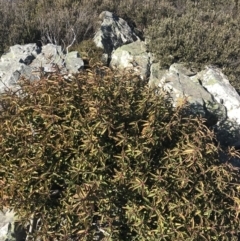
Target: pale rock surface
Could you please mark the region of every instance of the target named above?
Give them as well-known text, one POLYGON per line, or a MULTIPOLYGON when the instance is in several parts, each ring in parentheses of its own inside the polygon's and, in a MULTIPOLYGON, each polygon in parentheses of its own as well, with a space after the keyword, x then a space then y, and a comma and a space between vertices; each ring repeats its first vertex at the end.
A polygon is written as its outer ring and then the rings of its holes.
POLYGON ((54 66, 58 66, 62 69, 63 68, 64 56, 63 52, 62 51, 61 46, 59 46, 52 44, 48 44, 41 47, 40 50, 39 54, 35 56, 34 60, 30 63, 31 68, 36 72, 34 73, 40 72, 40 70, 45 72, 47 73, 56 71, 54 70, 54 66))
POLYGON ((111 52, 121 46, 125 44, 126 44, 139 40, 139 38, 130 27, 125 20, 124 20, 113 13, 112 13, 108 11, 103 11, 99 16, 100 27, 99 28, 96 32, 94 37, 94 41, 97 47, 104 49, 105 53, 111 55, 111 52))
POLYGON ((225 106, 226 110, 227 118, 219 123, 216 127, 219 141, 224 145, 232 145, 237 146, 236 142, 239 142, 240 138, 240 97, 234 87, 230 84, 228 79, 222 72, 221 70, 212 66, 208 66, 191 79, 196 80, 198 79, 201 82, 203 87, 212 95, 217 102, 225 106))
POLYGON ((2 56, 0 60, 0 91, 1 93, 10 88, 12 89, 17 88, 17 82, 21 76, 25 77, 31 80, 37 80, 43 75, 56 72, 63 74, 73 74, 78 72, 84 65, 83 60, 79 56, 79 55, 76 51, 65 54, 62 50, 61 46, 49 44, 39 47, 35 44, 28 44, 24 45, 15 45, 10 47, 9 51, 2 56))
POLYGON ((196 74, 187 69, 181 64, 174 64, 170 66, 169 70, 162 70, 157 62, 151 65, 151 72, 149 80, 149 87, 160 87, 169 93, 173 101, 173 106, 177 106, 185 100, 189 103, 189 110, 190 114, 199 114, 203 117, 207 119, 207 125, 211 126, 217 124, 217 122, 221 120, 226 119, 226 111, 225 106, 220 103, 214 98, 212 94, 207 91, 201 84, 198 80, 192 80, 191 76, 196 74))
POLYGON ((231 146, 239 147, 240 139, 240 97, 235 89, 229 82, 226 76, 218 69, 212 66, 208 66, 203 70, 198 73, 195 73, 188 69, 182 64, 178 64, 176 63, 170 66, 169 70, 162 70, 157 62, 151 65, 149 83, 149 87, 161 87, 169 93, 173 101, 173 106, 177 106, 182 99, 186 99, 189 104, 191 114, 198 114, 207 119, 206 124, 210 127, 214 129, 218 140, 224 147, 231 146))
POLYGON ((79 70, 83 68, 84 67, 84 63, 82 59, 80 57, 78 52, 77 51, 73 51, 68 53, 67 53, 65 57, 65 64, 67 71, 68 69, 69 74, 73 74, 79 72, 79 70))
POLYGON ((221 72, 221 70, 216 68, 207 66, 206 69, 198 73, 194 78, 195 79, 199 79, 206 90, 213 95, 216 100, 223 103, 227 110, 227 114, 228 118, 234 121, 240 125, 240 97, 236 90, 235 90, 233 86, 230 85, 229 81, 225 75, 221 72))
POLYGON ((35 58, 34 55, 38 55, 37 54, 39 50, 36 44, 28 44, 26 45, 15 45, 11 47, 10 46, 9 52, 8 52, 1 57, 0 62, 0 92, 4 92, 3 91, 11 86, 15 86, 22 73, 25 75, 29 76, 31 71, 28 67, 28 64, 31 63, 34 58, 35 58))
POLYGON ((17 219, 15 215, 13 210, 11 210, 11 211, 6 208, 2 211, 0 211, 0 241, 21 241, 25 240, 26 235, 24 231, 19 226, 17 229, 17 219))
POLYGON ((146 79, 149 75, 150 74, 151 56, 147 51, 145 43, 141 41, 137 41, 129 44, 124 45, 116 49, 112 54, 110 65, 111 69, 112 68, 122 69, 120 70, 126 69, 133 70, 136 74, 140 75, 142 79, 146 79))

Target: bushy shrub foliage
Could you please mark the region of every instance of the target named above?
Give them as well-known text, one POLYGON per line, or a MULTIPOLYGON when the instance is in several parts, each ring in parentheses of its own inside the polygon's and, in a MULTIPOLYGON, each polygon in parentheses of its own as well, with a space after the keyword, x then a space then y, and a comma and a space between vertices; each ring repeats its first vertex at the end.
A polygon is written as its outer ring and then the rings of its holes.
POLYGON ((102 62, 102 57, 104 53, 103 49, 96 46, 96 45, 93 40, 85 40, 80 43, 72 46, 69 51, 74 50, 81 54, 81 58, 84 60, 84 64, 85 68, 89 68, 92 66, 93 66, 98 63, 102 62))
POLYGON ((104 240, 237 240, 239 225, 239 198, 238 173, 230 165, 218 163, 217 154, 217 147, 213 145, 213 134, 206 128, 201 119, 186 117, 184 107, 173 109, 167 95, 160 90, 150 90, 140 78, 129 73, 115 73, 103 66, 96 66, 75 76, 70 81, 57 74, 52 75, 35 82, 24 80, 20 81, 21 91, 9 91, 0 96, 0 153, 1 151, 0 172, 1 190, 0 195, 1 207, 6 206, 14 209, 25 224, 32 217, 41 221, 41 229, 35 234, 46 240, 68 240, 70 236, 76 240, 94 240, 97 232, 102 234, 104 240))
POLYGON ((240 71, 239 64, 240 58, 239 37, 240 35, 239 26, 238 1, 207 1, 178 1, 174 4, 175 10, 166 16, 157 15, 151 24, 147 28, 145 32, 146 36, 150 39, 149 44, 149 50, 154 53, 156 57, 160 62, 163 67, 168 67, 173 63, 178 61, 187 63, 191 67, 197 70, 201 69, 208 64, 214 65, 222 69, 229 78, 234 87, 239 91, 240 90, 239 77, 240 71))

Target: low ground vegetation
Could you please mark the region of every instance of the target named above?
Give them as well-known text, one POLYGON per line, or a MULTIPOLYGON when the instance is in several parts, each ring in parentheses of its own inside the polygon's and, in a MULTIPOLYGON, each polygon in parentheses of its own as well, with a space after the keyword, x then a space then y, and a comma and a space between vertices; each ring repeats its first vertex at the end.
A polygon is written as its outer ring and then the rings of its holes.
POLYGON ((174 109, 168 96, 160 89, 151 90, 139 77, 129 73, 114 72, 99 63, 101 51, 92 47, 92 41, 87 40, 93 36, 97 26, 97 16, 103 10, 113 11, 128 20, 133 28, 138 28, 146 34, 149 50, 155 53, 156 60, 160 60, 163 68, 174 62, 181 61, 188 62, 192 68, 200 68, 205 64, 210 63, 223 68, 230 78, 234 86, 238 88, 238 35, 238 1, 172 1, 120 1, 98 0, 85 1, 61 0, 54 1, 42 0, 5 1, 1 0, 0 9, 2 41, 1 48, 2 53, 11 45, 39 41, 43 43, 52 42, 66 46, 72 42, 72 28, 74 28, 77 40, 71 50, 79 50, 89 67, 68 80, 57 73, 43 78, 39 82, 20 81, 21 92, 8 92, 0 96, 0 151, 2 155, 0 165, 0 180, 2 185, 0 195, 0 204, 15 209, 24 225, 33 215, 41 224, 41 230, 36 234, 47 240, 75 238, 79 240, 93 240, 99 230, 105 240, 238 240, 240 223, 239 218, 239 172, 227 163, 219 163, 218 158, 219 147, 214 143, 214 135, 204 124, 204 120, 187 116, 187 104, 174 109), (95 10, 91 9, 94 4, 98 6, 95 10), (57 17, 51 19, 47 14, 57 17))
POLYGON ((187 106, 183 105, 173 110, 169 97, 159 89, 150 90, 140 78, 129 73, 120 74, 100 65, 95 65, 68 80, 57 74, 43 78, 38 82, 21 81, 21 94, 10 91, 0 97, 1 110, 0 115, 0 151, 2 155, 0 165, 1 190, 0 197, 0 204, 14 209, 21 218, 21 222, 26 225, 28 220, 33 217, 41 222, 41 231, 34 233, 46 240, 67 240, 71 237, 77 240, 94 240, 99 229, 106 240, 237 240, 239 227, 239 184, 238 172, 229 165, 218 162, 218 148, 213 144, 214 134, 205 127, 203 120, 186 116, 187 106))

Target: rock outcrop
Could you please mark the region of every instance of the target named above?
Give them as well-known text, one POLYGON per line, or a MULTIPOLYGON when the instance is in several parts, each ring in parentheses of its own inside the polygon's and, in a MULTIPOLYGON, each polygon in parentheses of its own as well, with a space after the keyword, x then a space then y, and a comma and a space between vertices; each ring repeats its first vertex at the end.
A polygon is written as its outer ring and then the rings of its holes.
POLYGON ((136 74, 140 75, 142 79, 147 79, 150 74, 151 58, 151 54, 147 52, 146 46, 144 42, 142 41, 137 41, 120 47, 113 51, 111 55, 110 67, 113 68, 125 69, 129 69, 133 70, 136 74))
POLYGON ((192 71, 188 69, 182 64, 176 63, 171 65, 169 69, 162 69, 154 59, 154 54, 148 52, 145 43, 132 33, 130 26, 128 28, 125 21, 120 29, 119 24, 120 18, 109 12, 104 12, 99 16, 102 21, 94 39, 96 45, 104 49, 108 54, 110 67, 120 69, 130 69, 141 76, 143 80, 149 78, 149 87, 159 86, 169 92, 173 100, 173 105, 177 106, 179 101, 183 99, 187 99, 190 109, 190 114, 196 115, 200 115, 205 118, 207 126, 215 130, 217 138, 221 145, 226 148, 230 146, 240 147, 240 98, 237 92, 229 82, 226 76, 218 69, 212 66, 206 66, 206 68, 198 73, 192 71), (104 45, 106 39, 108 39, 108 45, 104 45), (116 41, 116 45, 112 43, 116 41), (127 41, 122 41, 123 38, 127 41))
POLYGON ((69 74, 76 73, 84 66, 83 60, 79 56, 79 55, 76 51, 67 53, 65 54, 62 50, 61 46, 57 46, 52 44, 48 44, 39 48, 36 44, 27 44, 25 45, 15 45, 10 47, 9 51, 2 56, 0 60, 0 92, 3 92, 5 89, 17 87, 17 82, 21 76, 25 77, 31 80, 38 80, 41 76, 49 73, 56 72, 67 75, 69 74))
POLYGON ((235 144, 240 138, 240 97, 227 78, 220 70, 212 66, 206 66, 206 68, 198 73, 194 73, 184 67, 184 65, 175 63, 167 70, 161 70, 158 64, 153 64, 151 67, 151 73, 149 81, 149 86, 158 86, 163 88, 169 92, 173 100, 173 104, 177 105, 178 100, 184 98, 189 102, 191 114, 198 114, 207 119, 207 125, 215 130, 219 142, 224 146, 235 146, 235 144))
POLYGON ((227 118, 226 113, 226 108, 222 104, 217 102, 214 98, 211 93, 208 92, 198 79, 193 79, 194 73, 188 70, 181 64, 174 64, 170 66, 169 70, 160 70, 158 63, 151 65, 151 74, 149 80, 149 85, 152 87, 161 87, 169 93, 173 101, 173 105, 176 106, 183 100, 185 100, 188 102, 190 109, 189 108, 190 113, 188 114, 199 115, 207 119, 207 125, 212 126, 216 124, 221 119, 227 118))
POLYGON ((115 14, 108 11, 103 11, 99 16, 99 22, 100 26, 98 30, 96 32, 94 37, 94 41, 97 47, 99 47, 103 49, 107 56, 108 60, 109 62, 110 60, 112 51, 123 45, 136 41, 140 40, 140 39, 130 27, 127 23, 126 21, 119 17, 115 14))

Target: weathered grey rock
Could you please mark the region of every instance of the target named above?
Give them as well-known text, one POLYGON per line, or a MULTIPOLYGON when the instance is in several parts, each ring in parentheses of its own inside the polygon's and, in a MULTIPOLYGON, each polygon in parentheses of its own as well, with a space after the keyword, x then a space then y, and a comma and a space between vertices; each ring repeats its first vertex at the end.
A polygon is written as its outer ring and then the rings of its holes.
POLYGON ((216 127, 216 132, 218 136, 218 140, 225 146, 230 145, 234 145, 235 147, 235 142, 240 141, 240 96, 234 88, 229 82, 226 76, 222 73, 220 69, 211 66, 207 66, 204 70, 200 72, 195 76, 194 75, 193 80, 199 80, 207 91, 212 95, 217 102, 225 106, 227 118, 218 123, 216 127))
POLYGON ((26 77, 30 79, 35 79, 34 75, 32 75, 32 70, 29 66, 37 55, 41 52, 40 48, 35 44, 27 44, 25 45, 15 45, 11 47, 10 48, 8 52, 1 57, 0 62, 0 92, 2 92, 6 89, 10 87, 15 87, 17 84, 18 79, 22 76, 26 77))
POLYGON ((37 72, 40 68, 41 69, 46 73, 59 72, 62 74, 66 74, 67 73, 72 74, 77 73, 82 67, 83 69, 84 64, 83 60, 80 57, 77 51, 70 52, 66 54, 64 54, 62 49, 61 46, 59 46, 51 44, 47 44, 41 48, 41 51, 32 62, 29 66, 37 72))
POLYGON ((0 211, 0 241, 21 241, 25 240, 26 234, 26 233, 22 228, 18 226, 17 219, 17 218, 15 215, 14 211, 11 210, 11 211, 5 208, 3 211, 0 211))
POLYGON ((121 18, 120 18, 113 13, 107 11, 103 11, 99 16, 100 22, 100 26, 96 33, 94 37, 94 41, 96 45, 97 46, 104 49, 105 53, 110 54, 114 50, 123 45, 126 44, 139 40, 139 38, 132 30, 129 26, 126 21, 121 18))
POLYGON ((226 110, 224 106, 216 100, 214 99, 213 95, 206 90, 201 84, 198 80, 193 80, 190 76, 196 74, 188 70, 181 64, 174 64, 170 66, 169 70, 162 70, 157 62, 151 65, 151 74, 149 80, 149 85, 153 87, 156 86, 160 87, 167 91, 170 95, 173 101, 173 106, 176 106, 184 100, 186 100, 189 104, 189 113, 196 115, 198 114, 207 119, 207 124, 210 126, 217 124, 217 122, 221 120, 226 119, 226 110))
POLYGON ((83 60, 79 56, 77 52, 71 52, 67 54, 64 54, 61 48, 61 46, 57 46, 52 44, 48 44, 40 48, 35 44, 28 44, 24 45, 15 45, 11 47, 8 52, 1 57, 0 62, 0 92, 4 92, 7 88, 17 88, 17 83, 20 77, 23 76, 28 79, 33 80, 37 80, 43 75, 49 73, 58 72, 62 74, 70 74, 77 73, 84 65, 83 60))
MULTIPOLYGON (((187 69, 184 65, 175 63, 167 70, 162 70, 157 62, 151 65, 149 83, 149 87, 161 87, 169 93, 173 101, 173 105, 177 106, 179 102, 184 99, 188 101, 190 109, 189 108, 191 114, 198 114, 207 119, 206 124, 214 129, 218 140, 220 144, 226 147, 229 146, 239 146, 238 144, 240 140, 240 97, 235 89, 232 87, 227 78, 219 69, 209 66, 204 70, 198 73, 195 73, 187 69)), ((233 163, 237 163, 236 158, 235 158, 233 163)))
POLYGON ((184 63, 175 63, 171 65, 169 69, 169 70, 178 74, 179 74, 191 77, 192 76, 194 76, 198 73, 196 72, 195 72, 187 68, 184 63))
POLYGON ((146 79, 149 76, 150 72, 150 58, 151 56, 147 51, 145 43, 141 41, 137 41, 126 45, 124 45, 116 49, 112 54, 110 65, 111 68, 115 68, 123 70, 124 69, 129 69, 133 70, 136 74, 140 75, 142 79, 146 79))
POLYGON ((212 67, 207 66, 206 69, 198 73, 194 78, 195 79, 199 79, 202 83, 205 89, 206 88, 208 92, 212 94, 217 101, 223 103, 227 110, 227 115, 229 119, 234 120, 239 124, 240 124, 240 97, 236 90, 234 88, 229 82, 229 81, 225 75, 220 71, 222 70, 212 67))
POLYGON ((58 66, 60 70, 64 71, 66 69, 63 69, 64 59, 64 54, 63 54, 61 46, 59 46, 52 44, 48 44, 41 47, 40 52, 39 54, 35 56, 35 58, 30 65, 32 69, 36 72, 39 71, 40 73, 40 67, 41 69, 41 70, 47 73, 54 72, 56 71, 55 67, 58 66))
POLYGON ((35 44, 27 44, 25 45, 17 45, 11 46, 8 52, 1 57, 1 62, 12 62, 13 59, 17 62, 23 63, 27 65, 31 63, 31 62, 37 55, 40 51, 39 47, 35 44))
POLYGON ((78 72, 79 72, 80 69, 83 68, 84 64, 83 60, 80 57, 78 52, 76 51, 72 51, 74 52, 71 52, 67 54, 66 53, 65 60, 65 64, 66 68, 70 74, 74 74, 78 72))

